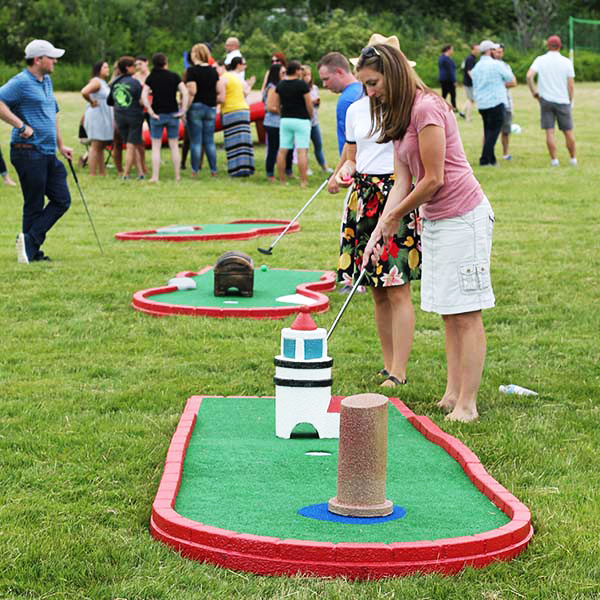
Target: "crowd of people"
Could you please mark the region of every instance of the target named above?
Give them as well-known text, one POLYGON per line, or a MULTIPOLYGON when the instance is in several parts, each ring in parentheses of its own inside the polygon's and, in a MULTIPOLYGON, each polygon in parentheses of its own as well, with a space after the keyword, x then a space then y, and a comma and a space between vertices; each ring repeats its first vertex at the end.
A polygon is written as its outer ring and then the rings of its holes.
MULTIPOLYGON (((512 106, 509 90, 517 81, 503 58, 504 47, 487 39, 473 46, 464 64, 464 83, 468 93, 464 114, 456 109, 456 69, 450 66, 453 46, 445 45, 440 58, 440 81, 445 99, 426 86, 400 48, 398 37, 373 34, 359 56, 350 60, 336 51, 323 56, 316 67, 324 87, 339 95, 335 109, 339 159, 326 185, 331 195, 346 189, 338 265, 338 281, 347 289, 362 283, 372 291, 383 362, 380 372, 385 387, 405 386, 415 324, 410 282, 421 280, 421 309, 442 316, 446 334, 447 383, 439 404, 451 420, 472 421, 478 417, 477 400, 487 348, 482 311, 495 305, 490 272, 494 212, 465 155, 455 114, 469 119, 476 104, 485 128, 479 165, 497 165, 493 147, 503 133, 503 157, 508 161, 512 106)), ((159 180, 161 146, 165 131, 177 180, 180 176, 179 137, 185 122, 188 130, 192 176, 197 176, 204 152, 212 175, 218 172, 213 133, 219 104, 229 176, 246 177, 256 172, 247 95, 256 81, 245 77, 246 62, 235 38, 229 38, 223 63, 215 62, 207 44, 195 44, 190 53, 191 64, 182 77, 168 69, 168 58, 162 53, 154 54, 150 71, 144 56, 124 56, 117 62, 109 85, 109 64, 103 60, 94 65, 91 79, 81 92, 88 105, 83 122, 89 144, 90 175, 104 175, 104 148, 126 145, 125 179, 135 167, 140 178, 146 177, 142 133, 144 119, 149 123, 152 151, 152 182, 159 180)), ((24 49, 27 68, 0 88, 0 118, 12 126, 11 161, 18 175, 24 199, 22 228, 17 237, 17 259, 22 263, 49 259, 40 249, 49 230, 70 206, 66 169, 56 156, 57 148, 70 164, 74 152, 62 142, 50 75, 64 51, 43 40, 34 40, 24 49)), ((308 149, 312 139, 318 165, 327 172, 317 114, 319 98, 310 67, 276 52, 262 85, 267 143, 265 169, 268 179, 285 183, 296 154, 302 187, 308 185, 308 149)), ((571 106, 574 91, 572 63, 560 54, 560 37, 552 36, 547 39, 548 52, 534 61, 527 74, 528 89, 540 103, 541 118, 552 166, 558 166, 554 128, 556 120, 564 134, 572 165, 576 165, 571 106)), ((0 155, 0 172, 8 185, 6 169, 0 155)))
POLYGON ((165 140, 170 150, 176 181, 180 180, 189 150, 192 176, 196 178, 206 155, 212 177, 218 174, 216 145, 214 139, 215 127, 219 119, 223 132, 228 175, 235 177, 248 177, 256 172, 251 128, 250 102, 263 101, 265 114, 263 124, 266 133, 267 153, 265 171, 268 181, 275 181, 275 170, 280 147, 285 166, 283 174, 278 172, 278 179, 284 184, 293 174, 293 165, 297 162, 301 187, 307 186, 308 166, 308 148, 312 140, 317 163, 323 171, 330 172, 325 159, 317 112, 320 101, 318 87, 313 83, 311 66, 294 62, 292 71, 283 52, 274 53, 271 67, 265 74, 259 99, 252 90, 256 77, 245 78, 247 64, 236 38, 228 38, 225 43, 226 56, 222 61, 215 61, 208 44, 196 43, 188 54, 189 65, 181 76, 168 69, 168 57, 163 52, 152 55, 152 70, 148 70, 148 59, 144 56, 123 56, 113 65, 113 76, 109 81, 110 67, 106 61, 100 61, 93 66, 90 80, 80 92, 88 104, 83 118, 81 140, 90 147, 81 165, 89 164, 89 171, 92 176, 106 174, 104 152, 110 151, 118 172, 125 179, 129 179, 131 170, 135 167, 138 179, 146 178, 143 131, 146 121, 152 150, 152 184, 159 181, 161 148, 165 140), (298 105, 298 97, 292 93, 281 99, 281 90, 297 90, 302 87, 307 95, 305 110, 298 105), (302 135, 297 131, 290 136, 290 128, 295 122, 289 119, 302 119, 302 135), (127 148, 125 167, 122 161, 122 146, 127 148), (179 154, 179 142, 183 138, 183 153, 179 154))

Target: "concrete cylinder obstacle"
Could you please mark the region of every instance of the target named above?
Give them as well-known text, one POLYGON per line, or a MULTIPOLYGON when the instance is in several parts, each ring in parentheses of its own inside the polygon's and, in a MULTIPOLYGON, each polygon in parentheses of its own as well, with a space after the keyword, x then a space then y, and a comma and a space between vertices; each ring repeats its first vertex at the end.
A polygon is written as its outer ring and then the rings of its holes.
POLYGON ((359 394, 345 398, 341 403, 339 451, 338 456, 338 470, 337 495, 328 502, 329 511, 343 516, 364 517, 380 517, 390 515, 393 511, 393 503, 386 498, 387 445, 388 433, 388 398, 379 394, 359 394))

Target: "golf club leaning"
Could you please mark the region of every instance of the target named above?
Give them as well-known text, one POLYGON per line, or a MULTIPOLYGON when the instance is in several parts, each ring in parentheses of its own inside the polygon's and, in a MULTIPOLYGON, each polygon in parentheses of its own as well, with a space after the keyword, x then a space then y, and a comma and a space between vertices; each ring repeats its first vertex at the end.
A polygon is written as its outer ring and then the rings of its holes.
POLYGON ((103 254, 103 250, 95 227, 88 207, 86 202, 81 188, 75 171, 71 159, 67 159, 75 182, 77 187, 84 206, 86 211, 101 253, 103 254))
POLYGON ((363 268, 358 277, 339 312, 331 326, 327 334, 327 339, 328 341, 346 308, 359 286, 366 273, 366 268, 363 268))
POLYGON ((268 249, 258 248, 259 252, 266 255, 271 255, 274 247, 285 234, 289 229, 297 220, 304 211, 317 196, 321 191, 327 184, 329 180, 329 176, 319 187, 301 209, 289 223, 285 228, 271 244, 268 249))

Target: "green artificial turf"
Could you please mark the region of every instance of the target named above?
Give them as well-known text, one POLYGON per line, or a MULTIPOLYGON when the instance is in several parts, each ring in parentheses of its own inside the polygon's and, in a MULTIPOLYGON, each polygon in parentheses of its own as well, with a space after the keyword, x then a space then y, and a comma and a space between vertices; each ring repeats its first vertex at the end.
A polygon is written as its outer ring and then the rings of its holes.
POLYGON ((252 297, 245 297, 237 295, 219 296, 214 296, 214 274, 212 270, 192 277, 197 283, 197 288, 193 290, 181 290, 149 296, 151 300, 156 302, 189 306, 236 308, 275 307, 289 306, 290 303, 276 301, 281 296, 295 294, 298 285, 311 282, 318 282, 324 271, 311 271, 278 269, 263 271, 258 267, 254 272, 254 285, 252 297))
POLYGON ((297 511, 307 505, 326 502, 336 494, 338 440, 300 437, 287 440, 275 437, 275 404, 273 398, 207 398, 202 401, 197 421, 186 455, 182 483, 175 508, 181 515, 205 524, 239 532, 276 537, 335 542, 391 542, 440 539, 471 535, 497 528, 509 522, 509 518, 476 489, 457 462, 440 447, 428 441, 390 404, 389 411, 387 498, 408 511, 404 518, 376 524, 359 525, 317 520, 298 515, 297 511), (330 456, 306 456, 306 451, 330 451, 330 456))
POLYGON ((281 223, 230 223, 228 224, 184 224, 172 225, 161 227, 154 233, 144 234, 148 236, 163 236, 167 235, 190 236, 244 232, 256 229, 275 229, 283 227, 281 223), (193 231, 179 231, 169 232, 165 230, 171 227, 184 227, 200 227, 201 229, 193 231))

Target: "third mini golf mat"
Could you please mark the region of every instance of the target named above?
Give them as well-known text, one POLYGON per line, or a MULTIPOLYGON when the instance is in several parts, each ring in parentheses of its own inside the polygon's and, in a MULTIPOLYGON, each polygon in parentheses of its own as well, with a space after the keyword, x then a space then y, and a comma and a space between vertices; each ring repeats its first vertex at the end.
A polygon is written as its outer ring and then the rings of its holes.
POLYGON ((177 277, 187 277, 195 281, 196 289, 179 290, 176 286, 166 286, 139 291, 134 294, 132 304, 135 309, 154 315, 168 315, 179 314, 195 316, 267 318, 281 318, 299 311, 303 308, 311 312, 325 312, 329 305, 328 297, 320 292, 335 289, 335 273, 328 271, 317 271, 258 268, 254 269, 254 281, 252 298, 236 295, 214 296, 214 277, 213 268, 209 266, 198 272, 182 272, 177 277))
MULTIPOLYGON (((247 220, 238 220, 224 224, 198 224, 194 225, 178 224, 170 225, 154 229, 116 233, 114 238, 124 241, 144 240, 149 241, 201 241, 224 240, 245 240, 268 235, 274 236, 280 234, 289 225, 291 221, 274 219, 256 220, 245 219, 247 220)), ((300 230, 300 226, 295 222, 286 233, 293 233, 300 230)))
MULTIPOLYGON (((326 502, 336 493, 338 439, 317 439, 306 435, 287 440, 275 437, 274 398, 262 397, 193 397, 189 399, 166 456, 165 471, 152 509, 151 534, 191 558, 261 574, 341 575, 352 578, 371 578, 422 572, 456 573, 467 565, 481 567, 494 561, 511 559, 523 550, 533 534, 530 511, 487 473, 475 455, 457 439, 443 432, 429 418, 416 416, 401 401, 390 399, 386 496, 398 510, 396 518, 351 521, 319 520, 299 513, 308 506, 326 502)), ((333 398, 331 407, 339 407, 340 397, 333 398)))

